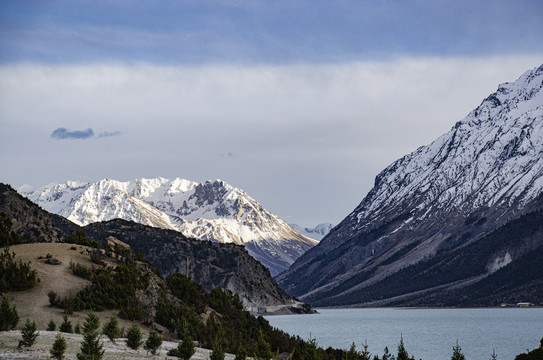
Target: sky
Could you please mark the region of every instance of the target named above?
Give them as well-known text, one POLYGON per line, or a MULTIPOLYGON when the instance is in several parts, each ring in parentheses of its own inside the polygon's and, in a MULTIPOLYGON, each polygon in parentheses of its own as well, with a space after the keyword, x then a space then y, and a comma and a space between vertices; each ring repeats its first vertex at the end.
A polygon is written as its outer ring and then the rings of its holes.
POLYGON ((2 0, 0 6, 0 181, 26 189, 69 180, 95 181, 106 178, 124 181, 140 178, 179 177, 199 182, 221 179, 243 190, 285 221, 311 227, 323 222, 337 223, 350 213, 371 189, 376 175, 393 161, 446 133, 503 82, 516 80, 523 72, 543 64, 543 1, 505 0, 308 1, 181 0, 149 1, 62 0, 56 1, 2 0))

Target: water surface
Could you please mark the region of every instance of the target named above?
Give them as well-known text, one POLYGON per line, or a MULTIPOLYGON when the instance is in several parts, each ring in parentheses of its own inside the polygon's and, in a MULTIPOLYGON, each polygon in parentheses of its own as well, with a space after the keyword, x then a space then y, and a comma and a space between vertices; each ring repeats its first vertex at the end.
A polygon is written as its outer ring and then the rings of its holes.
POLYGON ((315 338, 320 346, 325 348, 329 346, 346 349, 354 342, 359 350, 366 339, 371 353, 381 356, 386 345, 394 355, 401 335, 409 355, 417 359, 430 360, 450 360, 452 353, 452 349, 457 339, 467 360, 488 360, 494 348, 499 360, 513 360, 517 354, 539 347, 540 340, 543 336, 543 308, 440 309, 407 309, 377 308, 373 309, 319 309, 319 314, 309 315, 283 315, 266 317, 271 325, 294 335, 299 335, 302 339, 315 338))

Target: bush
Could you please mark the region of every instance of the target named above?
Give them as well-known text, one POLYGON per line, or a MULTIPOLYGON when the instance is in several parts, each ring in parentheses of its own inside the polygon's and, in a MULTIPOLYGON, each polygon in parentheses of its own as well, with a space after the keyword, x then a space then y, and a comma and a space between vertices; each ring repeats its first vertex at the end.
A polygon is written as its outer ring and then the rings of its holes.
POLYGON ((47 295, 48 295, 50 305, 52 306, 56 306, 60 305, 61 301, 61 298, 57 295, 55 291, 51 290, 47 295))
POLYGON ((39 335, 36 331, 36 324, 33 320, 32 324, 28 318, 27 319, 21 331, 22 335, 22 340, 19 341, 18 348, 20 348, 24 346, 27 347, 31 347, 36 341, 37 336, 39 335))
POLYGON ((11 219, 5 212, 1 211, 0 214, 0 246, 6 246, 18 244, 22 243, 21 238, 15 232, 11 230, 13 224, 11 219))
POLYGON ((59 332, 56 337, 52 347, 50 351, 51 357, 55 359, 60 360, 63 358, 67 345, 65 340, 59 332))
POLYGON ((127 335, 127 346, 135 350, 137 350, 142 344, 142 334, 140 329, 137 324, 133 324, 128 330, 127 335))
POLYGON ((19 262, 15 262, 15 252, 10 253, 9 249, 6 247, 0 254, 0 293, 10 291, 19 291, 29 289, 39 282, 39 279, 36 271, 31 269, 30 262, 24 264, 20 259, 19 262))
POLYGON ((99 242, 92 240, 88 238, 87 237, 84 231, 85 230, 80 229, 76 231, 70 230, 70 235, 64 239, 65 244, 66 243, 70 243, 75 244, 92 247, 95 248, 101 248, 102 246, 99 242))
POLYGON ((92 270, 81 264, 70 261, 70 268, 73 274, 79 277, 89 280, 91 280, 93 274, 92 270))
POLYGON ((56 324, 52 318, 49 323, 46 330, 49 331, 55 331, 56 329, 56 324))
POLYGON ((16 309, 16 306, 10 307, 9 300, 6 295, 3 295, 1 304, 0 305, 0 331, 8 331, 14 329, 17 325, 19 321, 19 316, 16 309))
POLYGON ((162 341, 162 337, 154 330, 149 331, 149 336, 146 342, 145 341, 144 349, 154 355, 156 354, 156 352, 161 345, 163 340, 162 341))
POLYGON ((189 360, 191 356, 195 353, 194 343, 188 331, 184 331, 182 339, 177 348, 171 349, 168 353, 168 355, 177 357, 181 358, 185 360, 189 360))

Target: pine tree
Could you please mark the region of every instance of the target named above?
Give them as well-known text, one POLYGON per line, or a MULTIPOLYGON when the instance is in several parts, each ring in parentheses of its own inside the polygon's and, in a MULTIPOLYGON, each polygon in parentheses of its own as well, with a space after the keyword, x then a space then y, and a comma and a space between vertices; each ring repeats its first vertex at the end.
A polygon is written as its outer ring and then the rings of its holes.
POLYGON ((212 352, 210 356, 210 360, 224 360, 225 356, 225 351, 224 347, 225 347, 224 341, 221 335, 218 335, 212 347, 212 352))
POLYGON ((65 313, 63 317, 63 321, 61 324, 59 328, 60 331, 66 333, 73 333, 72 324, 68 319, 67 313, 66 315, 65 313))
POLYGON ((37 336, 39 335, 36 331, 36 324, 33 320, 32 324, 28 318, 27 319, 21 331, 22 335, 22 340, 19 341, 18 347, 20 348, 23 346, 27 347, 31 347, 36 341, 37 336))
POLYGON ((364 349, 358 354, 360 355, 359 359, 362 360, 371 360, 371 355, 369 351, 368 350, 368 346, 367 341, 366 339, 363 345, 362 345, 364 349))
POLYGON ((53 319, 50 319, 50 322, 49 322, 46 330, 49 331, 55 331, 56 329, 56 324, 53 319))
POLYGON ((456 342, 456 346, 453 347, 453 354, 451 358, 451 360, 465 360, 465 357, 461 351, 461 348, 458 343, 458 339, 456 342))
POLYGON ((265 340, 264 335, 261 328, 260 330, 259 328, 259 333, 256 345, 255 344, 254 355, 255 360, 266 360, 271 359, 272 355, 269 343, 265 340))
POLYGON ((74 333, 77 334, 81 334, 81 329, 80 324, 81 323, 77 322, 74 328, 74 333))
POLYGON ((100 322, 98 316, 91 312, 87 316, 83 325, 83 330, 84 336, 80 351, 77 355, 78 360, 100 360, 104 353, 103 346, 99 339, 99 335, 98 330, 100 326, 100 322))
POLYGON ((244 346, 240 343, 236 351, 235 358, 234 360, 246 360, 247 358, 247 351, 244 346))
POLYGON ((51 356, 55 359, 60 360, 63 358, 67 345, 65 340, 59 332, 56 337, 52 347, 50 351, 51 356))
POLYGON ((116 316, 113 315, 109 320, 104 326, 102 332, 104 334, 114 343, 115 343, 115 339, 120 337, 121 333, 119 328, 118 323, 116 316))
POLYGON ((354 342, 352 342, 352 343, 349 350, 345 355, 345 360, 358 360, 359 354, 357 350, 356 351, 356 346, 354 342))
POLYGON ((11 308, 8 297, 5 295, 3 295, 1 304, 0 305, 0 331, 8 331, 14 329, 17 325, 20 319, 16 309, 15 303, 11 308))
POLYGON ((492 352, 490 360, 497 360, 497 354, 496 356, 495 351, 493 348, 493 352, 492 352))
POLYGON ((161 336, 154 330, 149 331, 149 336, 146 342, 145 341, 144 349, 154 355, 156 354, 156 352, 161 345, 163 340, 161 336))
POLYGON ((133 324, 128 330, 127 335, 127 346, 135 350, 137 350, 142 344, 142 334, 140 329, 137 324, 133 324))
POLYGON ((194 344, 189 332, 186 328, 183 332, 183 336, 180 343, 179 343, 177 348, 171 349, 168 353, 168 355, 175 356, 181 358, 185 360, 189 360, 190 358, 195 352, 194 344))
POLYGON ((405 348, 403 340, 403 335, 401 335, 400 344, 399 342, 398 349, 397 360, 411 360, 413 359, 409 357, 408 353, 405 348))

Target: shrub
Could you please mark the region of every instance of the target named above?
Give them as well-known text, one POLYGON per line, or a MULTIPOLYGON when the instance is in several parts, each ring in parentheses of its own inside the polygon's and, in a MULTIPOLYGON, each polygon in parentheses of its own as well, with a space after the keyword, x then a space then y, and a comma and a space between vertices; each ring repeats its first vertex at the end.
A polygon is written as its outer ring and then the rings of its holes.
POLYGON ((70 243, 97 248, 101 248, 102 246, 99 242, 92 240, 88 238, 87 237, 84 231, 85 230, 80 229, 76 231, 70 230, 70 235, 64 239, 65 244, 66 243, 70 243))
POLYGON ((15 260, 15 252, 10 253, 9 249, 6 247, 0 254, 0 293, 10 291, 19 291, 31 288, 40 281, 36 271, 31 269, 30 262, 24 264, 20 259, 18 263, 15 260))
POLYGON ((55 331, 56 329, 56 324, 52 318, 49 323, 46 330, 49 331, 55 331))
POLYGON ((195 352, 194 344, 189 332, 185 330, 181 341, 176 348, 171 349, 168 353, 168 355, 177 357, 181 358, 185 360, 189 360, 190 358, 195 352))
POLYGON ((6 295, 3 295, 1 304, 0 305, 0 331, 8 331, 15 328, 19 321, 19 316, 17 312, 15 304, 11 307, 8 299, 6 295))
POLYGON ((81 334, 81 329, 80 324, 78 321, 74 328, 74 333, 79 334, 81 334))
POLYGON ((137 350, 142 344, 142 334, 140 329, 137 324, 133 324, 128 330, 127 335, 127 346, 135 350, 137 350))
POLYGON ((67 345, 65 340, 59 332, 56 337, 52 347, 50 351, 51 357, 55 359, 60 360, 63 358, 67 345))
POLYGON ((85 266, 78 263, 73 263, 75 262, 70 261, 70 268, 73 274, 79 277, 89 280, 91 280, 93 274, 92 270, 85 266))
POLYGON ((0 214, 0 246, 6 246, 18 244, 22 243, 21 238, 15 232, 11 230, 13 224, 11 219, 5 212, 1 211, 0 214))
POLYGON ((61 301, 60 297, 57 295, 55 291, 51 290, 47 295, 48 295, 50 305, 52 306, 56 306, 60 305, 61 301))
POLYGON ((145 341, 144 349, 154 355, 156 354, 156 352, 161 345, 163 340, 161 336, 160 336, 154 329, 149 332, 149 336, 146 342, 145 341))
POLYGON ((36 341, 37 336, 39 335, 36 331, 36 324, 33 320, 32 324, 28 318, 27 319, 21 331, 22 335, 22 340, 19 341, 18 347, 20 348, 24 346, 27 347, 31 347, 36 341))

